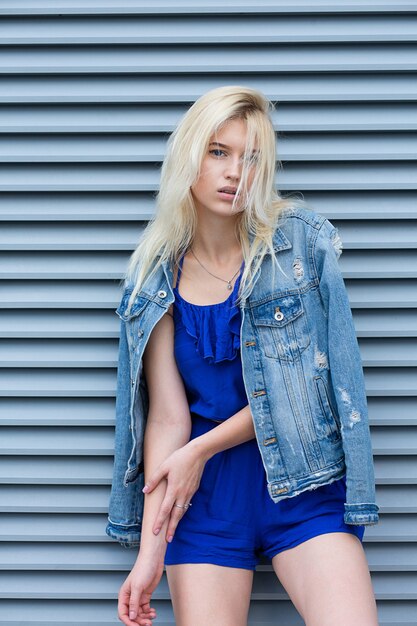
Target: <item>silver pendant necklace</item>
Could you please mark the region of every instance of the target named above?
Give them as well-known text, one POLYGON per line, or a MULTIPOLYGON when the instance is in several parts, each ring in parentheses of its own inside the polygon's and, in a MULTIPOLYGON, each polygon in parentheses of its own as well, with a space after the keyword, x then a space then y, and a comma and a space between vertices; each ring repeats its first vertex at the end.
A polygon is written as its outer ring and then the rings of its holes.
POLYGON ((219 277, 213 274, 206 268, 204 266, 199 260, 196 256, 191 247, 190 249, 193 255, 201 266, 206 271, 214 277, 222 281, 227 283, 227 289, 230 290, 233 288, 231 282, 239 272, 240 271, 240 267, 230 280, 226 280, 219 277))

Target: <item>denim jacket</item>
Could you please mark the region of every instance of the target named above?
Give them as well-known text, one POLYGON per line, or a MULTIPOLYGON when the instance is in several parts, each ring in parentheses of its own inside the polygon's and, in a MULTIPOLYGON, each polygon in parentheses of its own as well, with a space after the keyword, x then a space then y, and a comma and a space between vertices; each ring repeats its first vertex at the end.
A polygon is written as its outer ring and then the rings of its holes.
MULTIPOLYGON (((256 438, 263 463, 270 497, 275 502, 330 483, 346 475, 347 492, 343 518, 346 524, 367 525, 379 523, 378 506, 375 501, 375 480, 363 369, 348 297, 338 262, 343 247, 337 230, 327 218, 308 208, 292 208, 283 213, 274 232, 274 253, 284 273, 277 268, 274 284, 271 275, 272 261, 270 253, 266 254, 256 275, 250 293, 241 304, 240 353, 244 383, 253 420, 256 438)), ((125 309, 134 285, 126 279, 121 300, 116 312, 120 319, 120 333, 117 379, 114 465, 106 534, 126 547, 140 546, 144 499, 143 442, 149 403, 142 356, 152 330, 175 299, 172 287, 174 273, 166 261, 152 277, 145 281, 128 316, 125 309)))

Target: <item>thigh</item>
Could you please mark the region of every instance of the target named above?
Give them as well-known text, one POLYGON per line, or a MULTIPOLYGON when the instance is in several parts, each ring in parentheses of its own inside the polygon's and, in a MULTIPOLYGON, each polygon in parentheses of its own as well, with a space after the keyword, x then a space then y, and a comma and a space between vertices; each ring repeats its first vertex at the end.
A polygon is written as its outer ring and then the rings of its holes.
POLYGON ((361 626, 378 626, 377 609, 370 575, 365 553, 361 541, 353 534, 342 532, 331 532, 313 537, 294 547, 273 556, 272 563, 275 573, 288 594, 295 607, 306 622, 306 626, 350 626, 354 624, 361 626))
POLYGON ((253 580, 253 571, 246 569, 222 566, 206 563, 183 563, 185 564, 166 565, 167 578, 175 617, 176 626, 232 626, 246 626, 253 580))

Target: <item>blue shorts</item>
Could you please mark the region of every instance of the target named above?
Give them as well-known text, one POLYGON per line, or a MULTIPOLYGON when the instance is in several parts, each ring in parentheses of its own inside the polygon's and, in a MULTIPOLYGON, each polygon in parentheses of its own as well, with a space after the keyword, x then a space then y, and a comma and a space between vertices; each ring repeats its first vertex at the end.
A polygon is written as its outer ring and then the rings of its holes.
MULTIPOLYGON (((333 532, 345 532, 354 534, 362 541, 365 529, 363 525, 346 525, 343 520, 346 491, 346 476, 329 484, 274 503, 268 492, 265 472, 256 439, 251 440, 215 454, 206 464, 198 490, 191 499, 192 506, 188 508, 179 522, 172 542, 167 544, 165 565, 185 563, 210 563, 225 566, 255 570, 261 555, 270 558, 315 536, 333 532)), ((193 414, 193 423, 190 440, 217 426, 216 422, 193 414)))

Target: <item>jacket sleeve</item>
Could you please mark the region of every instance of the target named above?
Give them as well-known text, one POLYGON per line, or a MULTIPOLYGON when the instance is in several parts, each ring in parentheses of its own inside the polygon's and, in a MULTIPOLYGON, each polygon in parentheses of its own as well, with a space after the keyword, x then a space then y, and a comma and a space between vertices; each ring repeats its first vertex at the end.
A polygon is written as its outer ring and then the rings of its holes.
POLYGON ((376 524, 379 520, 379 508, 375 501, 375 481, 371 437, 370 433, 363 367, 348 296, 338 261, 342 251, 342 243, 337 228, 326 218, 319 229, 314 245, 314 259, 319 282, 319 291, 327 321, 328 347, 328 361, 331 381, 336 400, 341 427, 342 444, 345 457, 347 491, 344 516, 344 523, 358 525, 376 524))
MULTIPOLYGON (((123 452, 125 456, 130 452, 133 445, 132 432, 132 427, 130 415, 132 395, 131 372, 131 368, 127 334, 126 322, 120 319, 120 333, 117 374, 116 403, 115 444, 115 449, 116 453, 123 452)), ((132 480, 137 473, 137 469, 134 462, 136 460, 129 459, 129 468, 125 462, 122 466, 122 462, 121 454, 118 454, 116 461, 120 461, 120 466, 117 470, 117 478, 121 479, 123 475, 123 484, 127 487, 128 481, 132 480)))
POLYGON ((143 463, 136 467, 135 459, 130 459, 133 443, 130 418, 131 391, 130 362, 126 324, 121 318, 120 323, 117 376, 115 437, 113 473, 108 508, 108 519, 106 529, 106 533, 109 537, 118 541, 124 547, 136 547, 140 545, 141 529, 143 509, 143 499, 144 495, 141 490, 143 486, 143 463))

